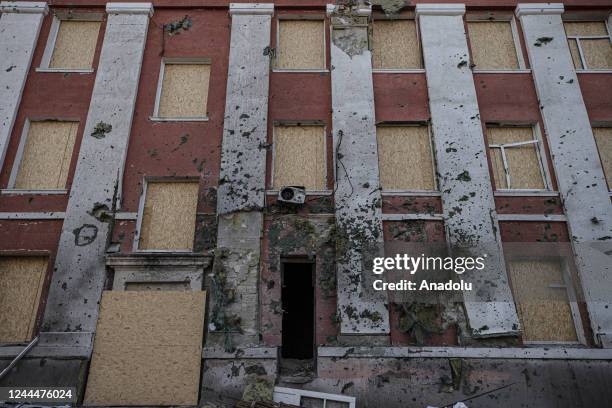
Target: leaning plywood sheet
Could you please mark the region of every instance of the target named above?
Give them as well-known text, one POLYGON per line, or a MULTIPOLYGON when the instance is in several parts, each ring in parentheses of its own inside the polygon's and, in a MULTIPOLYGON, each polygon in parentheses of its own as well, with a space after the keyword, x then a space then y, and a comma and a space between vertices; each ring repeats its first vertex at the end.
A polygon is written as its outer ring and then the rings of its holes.
POLYGON ((92 68, 93 60, 101 24, 101 22, 91 21, 62 21, 59 28, 53 52, 49 66, 50 68, 69 69, 88 69, 92 68))
POLYGON ((373 42, 372 53, 373 69, 418 69, 422 68, 422 61, 415 20, 400 19, 402 20, 375 20, 373 23, 373 32, 372 36, 373 42))
POLYGON ((196 219, 196 212, 199 182, 149 182, 147 186, 143 217, 141 225, 139 249, 146 250, 189 250, 193 248, 196 219))
POLYGON ((612 190, 612 128, 594 128, 593 131, 604 171, 607 181, 609 190, 612 190))
POLYGON ((85 398, 85 405, 93 406, 108 405, 197 405, 201 362, 203 327, 205 316, 205 292, 121 291, 105 291, 102 298, 85 398))
POLYGON ((0 257, 0 343, 29 341, 32 336, 47 265, 47 257, 0 257))
POLYGON ((45 121, 30 122, 21 160, 15 182, 15 189, 38 189, 42 190, 53 189, 65 189, 79 123, 75 122, 45 121))
POLYGON ((274 131, 274 188, 278 189, 286 185, 303 186, 309 190, 324 190, 326 186, 325 161, 325 132, 323 126, 275 126, 274 131))
POLYGON ((518 64, 517 54, 512 31, 511 23, 508 21, 502 21, 492 22, 488 21, 486 22, 472 22, 468 23, 468 28, 472 54, 473 59, 476 69, 518 69, 518 64))

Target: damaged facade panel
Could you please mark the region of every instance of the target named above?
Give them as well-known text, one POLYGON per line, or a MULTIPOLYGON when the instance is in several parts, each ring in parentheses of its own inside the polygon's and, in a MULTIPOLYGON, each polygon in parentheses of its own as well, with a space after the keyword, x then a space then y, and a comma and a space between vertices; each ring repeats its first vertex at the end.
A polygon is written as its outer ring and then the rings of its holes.
POLYGON ((609 198, 609 192, 601 162, 593 159, 598 157, 598 150, 574 67, 561 15, 564 10, 561 4, 551 4, 540 9, 519 5, 516 12, 520 19, 533 72, 542 115, 557 177, 559 190, 566 214, 577 266, 589 313, 591 324, 597 340, 603 347, 612 347, 612 314, 610 310, 612 287, 610 254, 612 250, 612 204, 609 198))
POLYGON ((334 68, 332 72, 332 105, 334 161, 336 167, 335 212, 338 233, 346 244, 337 252, 338 302, 342 334, 388 334, 389 326, 386 293, 374 291, 371 284, 372 274, 370 269, 373 258, 383 254, 382 215, 375 121, 371 55, 368 45, 367 21, 371 12, 370 7, 358 6, 344 8, 328 6, 328 13, 332 20, 331 63, 334 68))
POLYGON ((488 169, 487 158, 472 71, 469 66, 469 54, 464 28, 463 16, 465 12, 465 5, 429 5, 419 4, 417 10, 421 32, 429 95, 439 188, 442 194, 444 220, 452 253, 488 257, 485 268, 473 274, 472 279, 480 284, 480 291, 464 291, 465 307, 473 336, 493 336, 514 335, 518 333, 519 323, 507 278, 496 216, 495 205, 488 169))

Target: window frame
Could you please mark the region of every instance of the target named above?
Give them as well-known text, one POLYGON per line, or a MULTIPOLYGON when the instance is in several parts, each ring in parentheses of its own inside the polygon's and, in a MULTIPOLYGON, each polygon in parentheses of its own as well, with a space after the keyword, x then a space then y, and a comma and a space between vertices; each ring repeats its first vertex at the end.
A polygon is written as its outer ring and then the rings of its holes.
MULTIPOLYGON (((427 127, 430 147, 432 166, 432 171, 434 184, 434 188, 430 190, 406 189, 383 189, 382 183, 379 181, 381 189, 381 195, 386 196, 441 196, 439 182, 437 172, 437 164, 435 151, 435 147, 432 129, 432 125, 430 121, 426 122, 381 122, 376 124, 376 130, 380 127, 427 127)), ((378 134, 376 134, 378 167, 379 171, 379 180, 380 178, 380 156, 378 152, 378 134)))
MULTIPOLYGON (((539 123, 510 123, 503 122, 499 123, 485 123, 485 136, 488 156, 491 161, 491 180, 495 182, 492 159, 492 155, 490 153, 490 149, 495 148, 499 148, 502 146, 509 146, 508 148, 516 147, 527 144, 536 144, 536 157, 537 157, 544 188, 540 189, 521 189, 507 188, 503 189, 498 187, 497 183, 495 183, 494 193, 508 196, 515 195, 519 196, 528 195, 538 195, 554 193, 551 175, 549 171, 547 158, 542 134, 539 123), (489 128, 513 128, 524 128, 528 127, 532 129, 534 139, 531 141, 500 145, 489 143, 488 132, 489 128)), ((502 148, 502 157, 506 179, 506 184, 511 187, 511 178, 507 164, 504 148, 502 148)))
MULTIPOLYGON (((143 179, 143 185, 142 192, 140 197, 136 219, 136 226, 132 248, 132 252, 139 253, 181 253, 185 254, 194 253, 194 249, 141 249, 139 243, 141 236, 141 229, 144 216, 144 211, 148 188, 148 184, 157 182, 168 183, 172 182, 183 183, 199 183, 199 178, 187 176, 183 177, 169 176, 145 176, 143 179)), ((196 224, 197 222, 197 203, 196 205, 196 224)), ((199 193, 198 195, 198 202, 199 200, 199 193)))
MULTIPOLYGON (((45 195, 61 195, 68 194, 68 178, 65 187, 62 189, 16 189, 15 185, 20 166, 22 161, 29 133, 31 123, 36 122, 43 122, 51 120, 61 122, 70 122, 77 123, 80 128, 80 119, 72 117, 66 118, 59 118, 55 117, 51 118, 42 117, 38 118, 26 118, 21 134, 18 147, 12 166, 9 177, 7 188, 0 190, 0 194, 5 195, 5 194, 22 195, 28 194, 45 195)), ((79 145, 78 140, 76 140, 74 145, 70 161, 68 177, 72 168, 72 162, 74 158, 75 150, 79 145)), ((77 129, 76 139, 78 139, 79 134, 77 129)))
MULTIPOLYGON (((402 15, 391 17, 384 14, 375 13, 372 17, 371 25, 373 30, 374 21, 379 20, 387 21, 404 20, 414 20, 415 22, 416 37, 419 48, 419 52, 422 68, 373 68, 373 52, 371 52, 372 64, 372 70, 373 74, 388 73, 426 73, 420 30, 420 20, 413 14, 402 15)), ((371 47, 373 46, 373 31, 370 39, 371 47)))
POLYGON ((326 16, 318 14, 291 14, 278 14, 276 20, 275 47, 274 57, 271 66, 271 71, 274 73, 278 72, 293 73, 313 73, 330 72, 328 67, 327 58, 328 60, 327 41, 327 27, 328 25, 326 16), (323 38, 323 59, 321 68, 277 68, 277 54, 280 48, 280 24, 281 20, 290 21, 301 21, 305 20, 316 21, 323 21, 323 27, 322 34, 323 38))
POLYGON ((612 67, 608 68, 588 68, 583 50, 580 44, 580 39, 609 39, 612 48, 612 28, 608 19, 602 18, 598 18, 594 16, 590 18, 588 17, 572 19, 572 18, 563 19, 564 27, 564 33, 566 33, 565 28, 565 23, 576 23, 603 22, 608 34, 607 36, 603 35, 598 36, 578 35, 572 35, 570 36, 566 34, 567 46, 570 53, 570 57, 572 57, 572 65, 577 73, 612 73, 612 67), (571 53, 570 40, 575 40, 582 68, 576 68, 571 53))
MULTIPOLYGON (((472 72, 476 74, 487 73, 530 73, 531 69, 527 67, 527 64, 524 55, 519 32, 517 20, 515 16, 510 14, 505 15, 475 14, 467 14, 465 19, 466 35, 469 40, 470 36, 468 23, 479 22, 510 22, 515 52, 517 58, 518 68, 514 69, 504 68, 506 69, 482 69, 474 68, 472 72)), ((470 40, 469 44, 470 64, 474 63, 473 58, 472 45, 470 40)))
MULTIPOLYGON (((41 59, 40 66, 35 69, 36 72, 65 73, 75 73, 86 74, 93 73, 95 70, 92 60, 92 67, 87 69, 67 68, 50 68, 49 65, 54 52, 57 39, 61 23, 64 21, 104 22, 104 13, 87 13, 83 12, 77 13, 57 12, 59 13, 54 13, 47 41, 42 58, 41 59)), ((101 24, 96 43, 96 49, 100 39, 100 33, 102 30, 102 24, 101 24)), ((95 51, 94 53, 94 60, 95 58, 95 51)))
MULTIPOLYGON (((153 113, 148 119, 154 122, 206 122, 210 119, 207 115, 203 116, 187 117, 159 117, 159 108, 163 89, 163 85, 166 65, 209 65, 211 70, 211 77, 212 75, 212 62, 211 58, 205 57, 187 57, 167 58, 165 57, 161 59, 160 68, 156 91, 156 94, 153 113)), ((209 77, 207 96, 210 96, 210 86, 211 78, 209 77)), ((207 97, 206 110, 207 112, 209 100, 207 97)))
POLYGON ((265 192, 270 195, 274 195, 278 194, 280 190, 274 188, 275 161, 276 153, 276 144, 275 146, 276 134, 275 130, 277 126, 298 126, 303 127, 310 126, 321 127, 323 131, 324 162, 325 190, 305 190, 306 195, 331 195, 333 191, 329 189, 328 164, 327 132, 327 124, 321 121, 311 120, 313 121, 273 121, 272 131, 271 168, 269 189, 265 192))
MULTIPOLYGON (((579 307, 577 300, 577 291, 573 284, 571 277, 571 270, 569 261, 567 256, 546 256, 520 255, 522 256, 507 257, 505 261, 506 268, 509 269, 509 264, 514 261, 559 261, 564 284, 562 285, 548 285, 549 288, 558 289, 565 289, 576 334, 576 341, 556 341, 552 340, 542 341, 529 341, 523 340, 523 344, 528 347, 546 345, 554 345, 565 346, 570 345, 577 346, 586 345, 587 343, 579 307)), ((514 286, 511 291, 514 304, 517 305, 515 300, 514 286)), ((512 277, 507 273, 509 281, 512 283, 512 277)), ((524 324, 521 320, 521 326, 524 324)))

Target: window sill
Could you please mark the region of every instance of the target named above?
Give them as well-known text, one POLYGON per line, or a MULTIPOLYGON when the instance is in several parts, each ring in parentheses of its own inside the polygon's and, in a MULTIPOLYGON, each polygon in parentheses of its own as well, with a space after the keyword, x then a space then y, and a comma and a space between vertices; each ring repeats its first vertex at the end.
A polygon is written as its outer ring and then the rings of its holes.
POLYGON ((87 69, 80 69, 48 68, 42 68, 40 67, 35 69, 36 72, 51 73, 75 73, 86 74, 93 73, 94 69, 93 68, 87 69))
POLYGON ((520 74, 531 73, 531 69, 497 69, 499 70, 493 69, 485 69, 481 70, 475 69, 473 71, 474 74, 520 74))
POLYGON ((430 196, 439 197, 441 196, 441 192, 433 190, 382 190, 381 195, 384 196, 430 196))
POLYGON ((284 69, 280 68, 278 69, 272 69, 273 74, 274 73, 325 73, 330 72, 329 70, 324 68, 316 69, 284 69))
POLYGON ((576 69, 576 73, 580 74, 585 73, 592 74, 590 73, 603 74, 610 74, 612 73, 612 69, 576 69))
POLYGON ((64 195, 68 193, 68 190, 45 190, 23 189, 1 189, 0 194, 5 195, 64 195))
POLYGON ((551 197, 559 197, 559 192, 552 191, 548 190, 497 190, 494 192, 494 196, 517 196, 524 197, 528 196, 551 197))
POLYGON ((404 73, 408 74, 413 73, 425 73, 426 71, 425 69, 421 68, 417 68, 395 69, 388 69, 379 68, 371 70, 374 73, 404 73))
POLYGON ((135 253, 142 254, 159 254, 163 253, 166 254, 170 253, 171 254, 175 253, 180 254, 193 253, 193 250, 189 249, 170 249, 166 250, 160 249, 159 250, 149 249, 143 250, 145 249, 133 249, 134 254, 135 253))
POLYGON ((169 117, 158 117, 152 116, 148 118, 154 122, 206 122, 210 119, 207 117, 179 117, 175 118, 169 117))

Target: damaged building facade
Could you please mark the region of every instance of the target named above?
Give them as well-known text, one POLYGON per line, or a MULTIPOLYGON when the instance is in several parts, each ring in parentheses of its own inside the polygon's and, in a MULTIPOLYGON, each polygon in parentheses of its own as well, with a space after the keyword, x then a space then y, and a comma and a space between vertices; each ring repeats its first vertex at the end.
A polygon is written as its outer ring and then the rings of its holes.
POLYGON ((317 0, 230 3, 226 1, 101 2, 93 0, 57 0, 53 2, 0 2, 0 370, 9 365, 30 343, 32 347, 0 380, 0 386, 74 386, 82 405, 173 405, 232 406, 238 399, 282 399, 296 405, 349 407, 353 397, 357 407, 447 406, 461 400, 471 407, 560 407, 607 406, 612 390, 612 0, 584 0, 544 3, 510 0, 329 2, 317 0), (471 276, 476 290, 430 298, 373 290, 372 258, 399 252, 424 253, 432 249, 487 256, 486 267, 471 276), (278 193, 291 185, 305 189, 304 202, 278 193))

